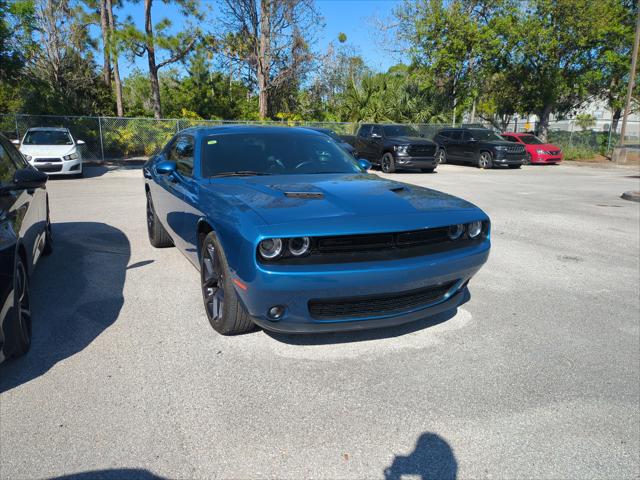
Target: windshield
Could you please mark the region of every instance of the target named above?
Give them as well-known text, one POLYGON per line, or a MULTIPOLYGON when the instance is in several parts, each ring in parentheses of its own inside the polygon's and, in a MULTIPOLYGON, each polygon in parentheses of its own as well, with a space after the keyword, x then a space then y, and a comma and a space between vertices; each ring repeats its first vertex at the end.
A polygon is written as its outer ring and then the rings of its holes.
POLYGON ((233 133, 208 136, 203 142, 202 165, 203 177, 209 177, 237 172, 248 175, 312 174, 333 173, 359 173, 364 172, 350 156, 331 139, 320 135, 270 133, 247 134, 243 133, 233 133))
POLYGON ((506 140, 494 132, 490 130, 482 130, 471 130, 470 132, 473 138, 476 140, 484 141, 491 140, 505 141, 506 140))
POLYGON ((24 145, 72 145, 73 142, 68 132, 55 130, 37 130, 35 131, 28 131, 25 136, 23 142, 24 145))
POLYGON ((334 140, 338 142, 343 142, 343 141, 334 131, 326 129, 327 130, 321 129, 323 130, 317 129, 319 130, 314 130, 320 132, 328 136, 334 140))
POLYGON ((544 142, 542 141, 537 137, 533 135, 522 135, 518 137, 520 138, 520 139, 523 143, 528 144, 535 145, 544 144, 544 142))
POLYGON ((419 133, 413 128, 408 126, 402 125, 384 125, 383 130, 386 137, 403 136, 407 136, 418 137, 419 133))

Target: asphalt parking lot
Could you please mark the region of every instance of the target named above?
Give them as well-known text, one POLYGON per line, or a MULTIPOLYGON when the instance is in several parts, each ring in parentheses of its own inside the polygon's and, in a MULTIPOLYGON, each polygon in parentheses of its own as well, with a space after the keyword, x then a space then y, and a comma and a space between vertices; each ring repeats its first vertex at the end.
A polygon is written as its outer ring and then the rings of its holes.
POLYGON ((640 204, 618 198, 624 190, 639 190, 638 170, 559 166, 487 171, 444 164, 436 174, 395 174, 392 178, 444 190, 476 203, 493 218, 493 246, 489 262, 470 284, 471 299, 452 313, 398 328, 340 335, 286 336, 257 331, 243 336, 222 337, 209 327, 202 305, 197 271, 174 249, 155 250, 148 244, 141 171, 89 168, 88 178, 49 181, 55 241, 54 254, 41 262, 32 283, 34 325, 32 350, 26 357, 0 365, 0 478, 43 478, 82 474, 78 478, 422 478, 634 478, 640 477, 640 330, 639 326, 640 204))

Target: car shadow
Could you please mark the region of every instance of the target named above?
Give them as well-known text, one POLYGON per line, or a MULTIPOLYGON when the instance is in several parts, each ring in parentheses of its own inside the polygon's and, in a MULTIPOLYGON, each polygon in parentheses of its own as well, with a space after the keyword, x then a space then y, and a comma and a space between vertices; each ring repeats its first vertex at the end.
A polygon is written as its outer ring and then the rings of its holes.
MULTIPOLYGON (((409 334, 444 323, 456 316, 458 308, 451 309, 429 317, 393 327, 384 327, 367 330, 345 332, 325 333, 299 334, 287 334, 269 331, 263 329, 265 333, 275 340, 292 345, 308 346, 353 343, 397 337, 409 334)), ((465 288, 459 307, 470 300, 471 296, 468 288, 465 288)))
POLYGON ((56 477, 51 477, 50 480, 164 480, 165 477, 161 477, 145 469, 129 468, 118 468, 114 469, 97 470, 74 473, 56 477))
POLYGON ((50 256, 41 258, 31 278, 32 340, 31 349, 25 356, 7 361, 0 365, 0 394, 43 375, 59 362, 79 352, 85 348, 117 319, 123 303, 123 288, 131 250, 129 241, 123 232, 107 224, 90 222, 53 223, 54 251, 50 256))
POLYGON ((395 456, 390 466, 384 470, 385 480, 398 480, 409 477, 424 480, 455 480, 457 476, 458 464, 453 451, 447 441, 437 434, 426 432, 420 436, 412 453, 407 456, 395 456))

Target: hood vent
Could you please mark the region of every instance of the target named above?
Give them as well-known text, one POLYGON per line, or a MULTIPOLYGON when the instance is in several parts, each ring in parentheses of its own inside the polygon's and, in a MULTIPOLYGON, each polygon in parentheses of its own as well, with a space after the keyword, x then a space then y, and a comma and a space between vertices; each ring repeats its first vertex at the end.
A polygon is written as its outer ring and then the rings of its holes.
POLYGON ((398 186, 396 187, 390 188, 390 192, 391 191, 395 193, 401 193, 407 190, 408 189, 404 186, 398 186))
POLYGON ((284 192, 284 195, 289 198, 313 199, 323 199, 325 195, 321 192, 284 192))

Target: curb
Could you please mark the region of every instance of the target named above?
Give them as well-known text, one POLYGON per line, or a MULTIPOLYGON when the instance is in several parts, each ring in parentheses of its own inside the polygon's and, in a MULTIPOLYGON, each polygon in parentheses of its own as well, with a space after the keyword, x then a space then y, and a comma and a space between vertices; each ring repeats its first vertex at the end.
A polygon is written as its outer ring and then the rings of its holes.
POLYGON ((631 201, 640 202, 640 191, 625 191, 621 196, 621 198, 627 200, 631 201))

